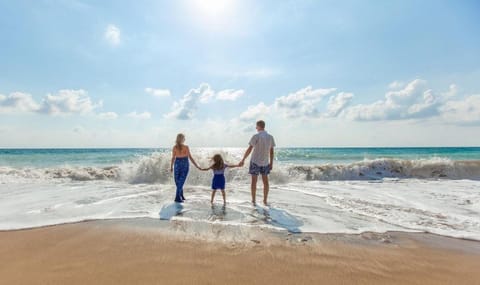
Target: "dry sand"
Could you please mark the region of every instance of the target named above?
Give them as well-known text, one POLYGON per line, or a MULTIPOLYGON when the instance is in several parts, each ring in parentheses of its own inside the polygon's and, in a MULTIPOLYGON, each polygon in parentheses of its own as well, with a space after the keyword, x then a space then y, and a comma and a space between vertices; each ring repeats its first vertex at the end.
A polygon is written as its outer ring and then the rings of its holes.
POLYGON ((257 240, 241 242, 219 242, 180 238, 165 231, 151 231, 138 228, 129 231, 128 226, 115 226, 118 222, 102 223, 94 221, 25 230, 0 232, 0 284, 7 284, 456 284, 480 284, 480 255, 478 251, 478 242, 439 238, 422 235, 395 233, 389 235, 387 241, 373 233, 355 236, 318 235, 301 240, 305 235, 285 235, 280 238, 267 234, 257 240))

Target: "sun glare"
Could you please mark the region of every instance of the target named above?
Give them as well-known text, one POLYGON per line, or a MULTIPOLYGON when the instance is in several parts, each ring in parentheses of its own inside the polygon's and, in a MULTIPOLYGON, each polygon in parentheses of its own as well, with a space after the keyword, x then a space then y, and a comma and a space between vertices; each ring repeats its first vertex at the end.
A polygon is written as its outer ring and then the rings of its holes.
POLYGON ((194 9, 195 9, 201 14, 208 17, 220 17, 225 14, 231 12, 230 10, 233 8, 234 1, 232 0, 193 0, 194 9))
POLYGON ((202 26, 212 28, 219 28, 226 25, 233 20, 232 17, 234 16, 236 7, 236 0, 192 0, 187 2, 190 6, 190 10, 194 19, 202 26))

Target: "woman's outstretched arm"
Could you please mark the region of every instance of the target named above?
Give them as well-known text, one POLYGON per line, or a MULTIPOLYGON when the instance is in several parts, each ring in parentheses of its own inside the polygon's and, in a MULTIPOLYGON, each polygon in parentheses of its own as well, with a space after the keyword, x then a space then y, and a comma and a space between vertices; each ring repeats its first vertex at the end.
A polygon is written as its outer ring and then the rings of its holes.
POLYGON ((192 163, 196 168, 200 169, 200 168, 196 162, 195 161, 190 152, 190 150, 191 149, 187 148, 188 154, 188 156, 192 163))
POLYGON ((172 156, 171 160, 170 171, 173 172, 173 166, 175 159, 176 154, 175 153, 175 147, 173 147, 172 152, 172 156))

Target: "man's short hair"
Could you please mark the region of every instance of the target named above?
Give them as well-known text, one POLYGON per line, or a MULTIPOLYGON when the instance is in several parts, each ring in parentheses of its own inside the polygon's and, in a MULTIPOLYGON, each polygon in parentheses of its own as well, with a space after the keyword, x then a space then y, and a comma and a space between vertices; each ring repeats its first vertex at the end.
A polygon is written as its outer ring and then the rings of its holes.
POLYGON ((261 128, 264 129, 265 127, 265 122, 262 120, 260 120, 256 122, 256 125, 261 128))

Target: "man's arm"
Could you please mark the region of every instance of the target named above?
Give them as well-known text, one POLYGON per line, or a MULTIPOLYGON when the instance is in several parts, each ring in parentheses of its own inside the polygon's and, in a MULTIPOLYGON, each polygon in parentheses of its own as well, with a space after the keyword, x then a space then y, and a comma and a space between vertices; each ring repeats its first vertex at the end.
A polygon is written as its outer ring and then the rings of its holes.
POLYGON ((253 147, 251 144, 247 149, 245 153, 243 158, 242 159, 239 164, 239 166, 243 166, 244 164, 245 159, 249 156, 252 151, 253 147))
POLYGON ((273 168, 274 152, 274 147, 271 147, 270 150, 270 162, 269 167, 270 165, 270 170, 274 169, 273 168))

